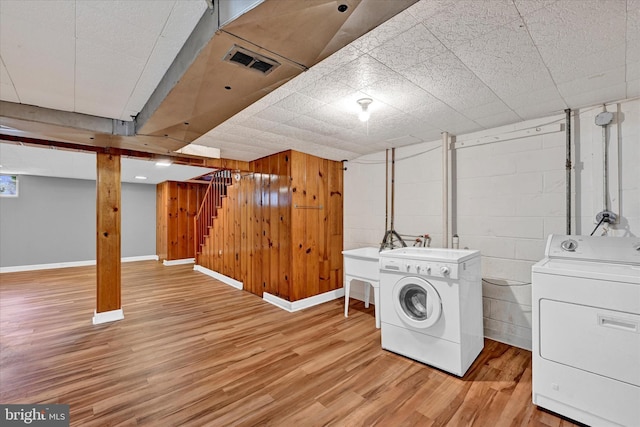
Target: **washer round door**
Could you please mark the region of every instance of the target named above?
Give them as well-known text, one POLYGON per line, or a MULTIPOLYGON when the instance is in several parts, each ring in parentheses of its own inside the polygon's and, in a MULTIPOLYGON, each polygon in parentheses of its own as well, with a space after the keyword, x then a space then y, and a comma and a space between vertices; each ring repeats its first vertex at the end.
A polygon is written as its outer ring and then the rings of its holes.
POLYGON ((404 277, 395 284, 393 291, 393 297, 395 309, 401 320, 412 327, 425 329, 431 327, 439 320, 442 310, 442 301, 436 289, 427 281, 418 277, 404 277))

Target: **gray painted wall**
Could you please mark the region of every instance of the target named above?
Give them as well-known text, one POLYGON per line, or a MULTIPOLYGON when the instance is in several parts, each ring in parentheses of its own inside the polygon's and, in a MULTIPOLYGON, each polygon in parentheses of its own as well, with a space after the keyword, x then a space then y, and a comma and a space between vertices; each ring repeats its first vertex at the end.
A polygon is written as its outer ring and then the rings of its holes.
MULTIPOLYGON (((18 266, 96 260, 95 230, 96 224, 96 181, 55 178, 23 175, 19 177, 19 198, 0 198, 0 267, 18 266)), ((156 208, 155 185, 122 183, 121 253, 123 257, 155 255, 156 208)))

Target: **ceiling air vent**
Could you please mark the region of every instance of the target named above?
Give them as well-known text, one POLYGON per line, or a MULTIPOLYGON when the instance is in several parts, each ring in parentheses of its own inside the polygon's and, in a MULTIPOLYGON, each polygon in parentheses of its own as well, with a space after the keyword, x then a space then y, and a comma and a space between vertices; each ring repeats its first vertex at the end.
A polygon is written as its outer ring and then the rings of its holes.
POLYGON ((277 61, 266 57, 236 45, 234 45, 224 57, 224 61, 230 62, 259 72, 265 75, 267 75, 280 65, 277 61))

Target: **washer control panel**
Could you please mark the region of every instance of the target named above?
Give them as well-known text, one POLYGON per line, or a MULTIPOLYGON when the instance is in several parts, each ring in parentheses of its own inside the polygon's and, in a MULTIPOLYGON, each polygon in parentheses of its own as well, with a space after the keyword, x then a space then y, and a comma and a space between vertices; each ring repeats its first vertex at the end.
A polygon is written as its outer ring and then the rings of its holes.
POLYGON ((426 277, 436 277, 448 279, 458 279, 458 264, 447 263, 431 261, 414 260, 387 258, 383 258, 380 263, 380 269, 386 271, 392 271, 426 277))

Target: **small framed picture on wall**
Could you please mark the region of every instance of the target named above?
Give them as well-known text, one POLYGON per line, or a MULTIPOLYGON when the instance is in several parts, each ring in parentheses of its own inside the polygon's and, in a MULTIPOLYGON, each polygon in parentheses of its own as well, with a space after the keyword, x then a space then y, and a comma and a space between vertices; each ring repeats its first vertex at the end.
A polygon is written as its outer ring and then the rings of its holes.
POLYGON ((18 176, 14 175, 6 175, 0 174, 0 197, 18 197, 18 176))

